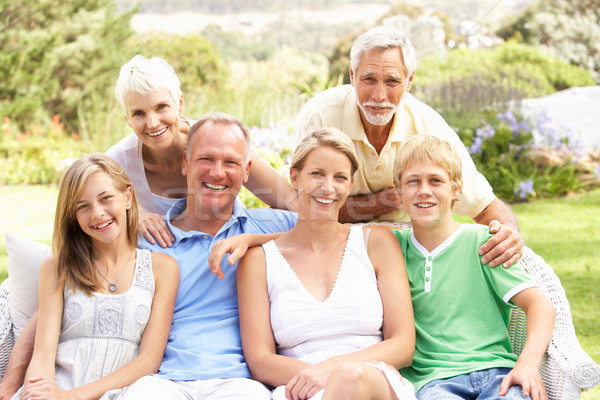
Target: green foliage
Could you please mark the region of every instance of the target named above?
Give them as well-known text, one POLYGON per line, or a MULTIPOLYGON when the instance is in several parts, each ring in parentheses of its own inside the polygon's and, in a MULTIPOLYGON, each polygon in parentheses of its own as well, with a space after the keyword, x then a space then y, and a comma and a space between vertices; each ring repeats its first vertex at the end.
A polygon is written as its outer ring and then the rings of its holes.
POLYGON ((507 22, 496 33, 505 40, 512 39, 535 46, 539 46, 572 64, 588 70, 593 74, 596 81, 600 80, 600 48, 597 44, 600 40, 600 0, 541 0, 507 22))
POLYGON ((184 95, 202 87, 220 90, 224 86, 228 76, 228 69, 214 45, 203 37, 198 35, 173 35, 161 33, 141 36, 142 44, 133 50, 135 54, 141 54, 147 57, 157 56, 166 60, 175 70, 180 80, 184 95))
POLYGON ((63 117, 68 131, 77 131, 79 118, 84 110, 97 108, 89 101, 92 93, 109 92, 115 80, 125 49, 124 42, 131 34, 129 22, 134 10, 121 15, 115 15, 110 0, 79 0, 64 2, 53 0, 28 0, 17 2, 9 0, 0 0, 0 9, 2 16, 0 26, 0 116, 10 116, 14 124, 23 129, 30 123, 46 124, 52 115, 59 114, 63 117))
POLYGON ((511 101, 529 97, 540 97, 569 87, 593 85, 594 81, 590 73, 584 69, 578 68, 532 46, 508 42, 493 49, 454 49, 441 58, 434 56, 423 59, 420 64, 411 90, 413 94, 440 112, 451 125, 464 129, 472 127, 479 122, 481 110, 491 105, 498 109, 506 108, 511 101))
POLYGON ((66 159, 80 157, 89 146, 89 143, 65 134, 65 128, 60 122, 57 114, 52 120, 49 128, 45 129, 38 125, 32 125, 32 130, 21 133, 14 129, 8 117, 4 118, 0 135, 0 158, 2 162, 0 166, 0 184, 42 184, 59 182, 64 168, 66 159))
POLYGON ((595 171, 591 170, 591 164, 598 166, 598 158, 592 163, 580 162, 582 150, 575 146, 567 134, 557 137, 555 130, 546 124, 543 118, 539 117, 536 121, 532 122, 521 119, 510 112, 495 114, 488 112, 483 115, 485 119, 478 126, 474 134, 472 129, 459 131, 459 135, 468 148, 478 169, 486 178, 493 188, 497 196, 510 202, 523 201, 537 197, 544 198, 562 196, 600 186, 600 176, 595 176, 595 171))

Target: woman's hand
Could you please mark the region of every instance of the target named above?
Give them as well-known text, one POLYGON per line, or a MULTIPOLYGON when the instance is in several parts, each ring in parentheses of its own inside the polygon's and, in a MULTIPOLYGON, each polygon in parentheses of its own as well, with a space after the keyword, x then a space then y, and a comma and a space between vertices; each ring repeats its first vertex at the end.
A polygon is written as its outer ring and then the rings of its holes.
POLYGON ((251 247, 253 241, 250 234, 241 234, 217 241, 211 249, 208 259, 209 266, 212 273, 216 274, 219 279, 221 279, 225 276, 221 268, 221 262, 226 253, 230 254, 227 260, 230 265, 234 265, 239 259, 245 255, 249 247, 251 247))
POLYGON ((140 210, 139 215, 138 231, 142 235, 152 244, 158 243, 162 248, 171 247, 175 239, 167 224, 161 215, 140 210))
POLYGON ((74 391, 67 391, 62 389, 51 379, 44 377, 33 377, 26 382, 20 397, 21 400, 38 399, 59 400, 78 399, 74 391))
POLYGON ((316 365, 303 369, 290 380, 286 386, 285 393, 287 400, 303 400, 311 398, 318 392, 324 388, 333 368, 327 362, 323 362, 316 365))

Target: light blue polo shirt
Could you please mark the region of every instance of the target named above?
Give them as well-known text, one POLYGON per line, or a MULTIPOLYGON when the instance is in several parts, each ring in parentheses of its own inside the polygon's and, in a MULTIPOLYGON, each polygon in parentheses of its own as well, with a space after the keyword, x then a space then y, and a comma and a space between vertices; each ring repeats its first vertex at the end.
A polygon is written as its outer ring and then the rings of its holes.
POLYGON ((182 199, 173 205, 164 218, 176 239, 171 248, 162 248, 158 244, 152 245, 143 238, 140 247, 171 255, 179 263, 180 273, 180 281, 170 334, 158 376, 173 380, 197 380, 202 379, 251 377, 243 356, 239 328, 239 320, 236 284, 236 265, 230 266, 224 257, 220 265, 226 276, 221 280, 211 273, 208 264, 208 256, 213 245, 219 240, 242 233, 270 233, 287 231, 295 225, 297 217, 295 213, 267 208, 247 210, 240 199, 236 199, 232 216, 217 233, 215 237, 198 231, 185 232, 172 225, 170 221, 186 209, 187 199, 182 199))

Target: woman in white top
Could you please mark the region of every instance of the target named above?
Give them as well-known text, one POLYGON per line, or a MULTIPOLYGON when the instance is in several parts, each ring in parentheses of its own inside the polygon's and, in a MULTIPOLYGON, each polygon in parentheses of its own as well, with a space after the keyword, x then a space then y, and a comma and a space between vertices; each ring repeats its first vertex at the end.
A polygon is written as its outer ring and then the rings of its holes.
MULTIPOLYGON (((290 172, 291 182, 298 195, 298 222, 293 229, 260 247, 249 249, 237 268, 240 323, 244 354, 253 378, 277 389, 272 394, 273 399, 414 399, 414 389, 396 370, 411 363, 415 342, 414 322, 410 294, 402 252, 390 231, 386 228, 372 229, 361 226, 349 226, 338 223, 338 213, 350 192, 357 163, 353 144, 349 138, 334 128, 323 128, 303 138, 295 151, 290 172)), ((260 240, 255 235, 251 242, 260 240)))
MULTIPOLYGON (((162 217, 175 201, 186 197, 187 186, 185 176, 182 175, 182 161, 187 139, 187 133, 194 122, 183 116, 184 102, 179 80, 172 67, 163 59, 156 57, 148 59, 138 54, 122 67, 115 88, 115 95, 125 114, 125 118, 134 131, 107 150, 106 154, 118 162, 125 170, 139 199, 140 207, 140 232, 153 244, 157 241, 162 247, 171 246, 174 239, 162 217)), ((293 190, 287 181, 273 168, 256 154, 252 152, 252 171, 245 186, 267 204, 276 208, 288 208, 295 196, 293 190)))

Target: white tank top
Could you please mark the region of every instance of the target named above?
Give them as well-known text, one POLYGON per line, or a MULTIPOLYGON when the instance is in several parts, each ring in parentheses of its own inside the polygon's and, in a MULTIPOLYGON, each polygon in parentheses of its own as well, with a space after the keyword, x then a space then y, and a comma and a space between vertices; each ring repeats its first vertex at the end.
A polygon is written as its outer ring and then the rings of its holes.
POLYGON ((322 302, 315 299, 306 289, 280 252, 275 243, 271 241, 263 245, 266 259, 267 285, 271 308, 270 312, 271 324, 277 346, 278 354, 296 358, 311 364, 315 364, 334 356, 360 350, 382 341, 383 307, 374 270, 366 250, 362 226, 352 226, 349 235, 336 281, 328 298, 322 302))

